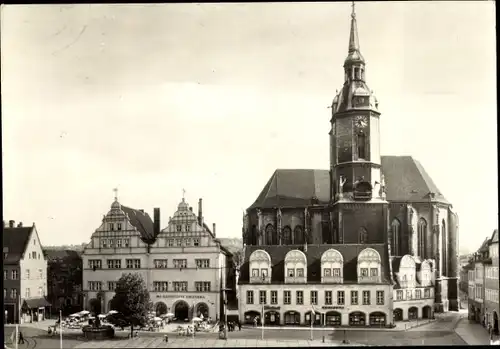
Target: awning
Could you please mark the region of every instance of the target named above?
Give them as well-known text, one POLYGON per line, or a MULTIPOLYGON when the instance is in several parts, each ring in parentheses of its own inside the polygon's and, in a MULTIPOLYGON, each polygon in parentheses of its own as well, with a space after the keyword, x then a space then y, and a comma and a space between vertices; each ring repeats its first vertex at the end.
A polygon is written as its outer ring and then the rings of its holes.
POLYGON ((25 299, 24 302, 23 307, 25 307, 29 309, 34 309, 43 308, 52 305, 44 298, 43 297, 39 298, 25 299))

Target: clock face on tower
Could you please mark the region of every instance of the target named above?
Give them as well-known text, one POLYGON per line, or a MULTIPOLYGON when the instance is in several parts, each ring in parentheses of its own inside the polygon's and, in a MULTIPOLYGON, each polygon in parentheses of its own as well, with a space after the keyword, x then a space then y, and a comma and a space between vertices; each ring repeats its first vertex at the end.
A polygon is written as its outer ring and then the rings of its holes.
POLYGON ((367 117, 365 116, 356 116, 354 120, 355 126, 359 128, 365 128, 367 126, 368 122, 367 117))

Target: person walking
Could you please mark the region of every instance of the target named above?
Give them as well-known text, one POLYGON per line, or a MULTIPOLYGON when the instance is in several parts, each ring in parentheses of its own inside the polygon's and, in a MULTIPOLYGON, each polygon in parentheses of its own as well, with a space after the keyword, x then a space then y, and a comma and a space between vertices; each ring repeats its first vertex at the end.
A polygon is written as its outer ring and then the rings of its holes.
POLYGON ((240 320, 238 318, 237 323, 237 325, 239 329, 239 331, 241 331, 241 327, 242 327, 240 320))
POLYGON ((24 338, 24 337, 21 331, 19 331, 19 337, 18 344, 23 344, 25 343, 24 338))

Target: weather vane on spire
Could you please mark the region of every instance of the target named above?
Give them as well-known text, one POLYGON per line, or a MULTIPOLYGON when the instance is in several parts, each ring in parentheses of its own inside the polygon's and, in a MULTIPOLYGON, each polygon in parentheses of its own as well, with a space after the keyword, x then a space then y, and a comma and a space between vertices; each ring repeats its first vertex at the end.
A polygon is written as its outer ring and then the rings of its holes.
POLYGON ((114 188, 113 191, 115 195, 115 202, 119 201, 118 200, 117 196, 118 190, 118 188, 114 188))
POLYGON ((182 198, 184 202, 186 190, 184 189, 182 189, 182 194, 183 192, 182 198))
POLYGON ((352 1, 352 15, 351 13, 352 18, 355 18, 356 14, 355 13, 355 3, 356 2, 352 1))

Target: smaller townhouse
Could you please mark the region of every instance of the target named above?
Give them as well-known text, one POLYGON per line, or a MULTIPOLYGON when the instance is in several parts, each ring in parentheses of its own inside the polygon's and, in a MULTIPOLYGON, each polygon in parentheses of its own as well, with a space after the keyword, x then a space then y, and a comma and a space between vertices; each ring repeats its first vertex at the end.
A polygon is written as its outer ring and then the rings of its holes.
POLYGON ((46 311, 50 304, 46 299, 47 291, 47 261, 44 255, 38 233, 34 223, 26 228, 21 221, 16 226, 14 220, 10 220, 7 226, 4 221, 3 234, 4 296, 4 319, 5 323, 18 323, 40 321, 46 319, 46 311))
POLYGON ((82 310, 83 301, 82 286, 82 259, 80 251, 66 249, 46 248, 44 252, 48 260, 48 299, 52 306, 51 311, 58 314, 60 310, 65 315, 78 312, 82 310))
POLYGON ((393 292, 394 321, 401 321, 433 318, 434 300, 434 288, 435 278, 434 271, 434 260, 420 260, 420 258, 415 256, 406 255, 402 257, 394 257, 392 261, 392 266, 394 283, 393 292))
POLYGON ((485 293, 484 290, 485 261, 489 258, 489 239, 486 238, 479 249, 473 256, 471 261, 474 268, 473 272, 469 276, 469 297, 468 301, 469 307, 469 318, 484 326, 486 323, 486 318, 484 304, 485 293))
POLYGON ((492 235, 489 241, 489 254, 488 258, 484 260, 485 269, 484 278, 485 295, 484 300, 484 309, 486 320, 486 326, 489 324, 496 335, 499 331, 499 323, 498 318, 500 314, 499 303, 499 251, 498 230, 495 230, 492 235))

